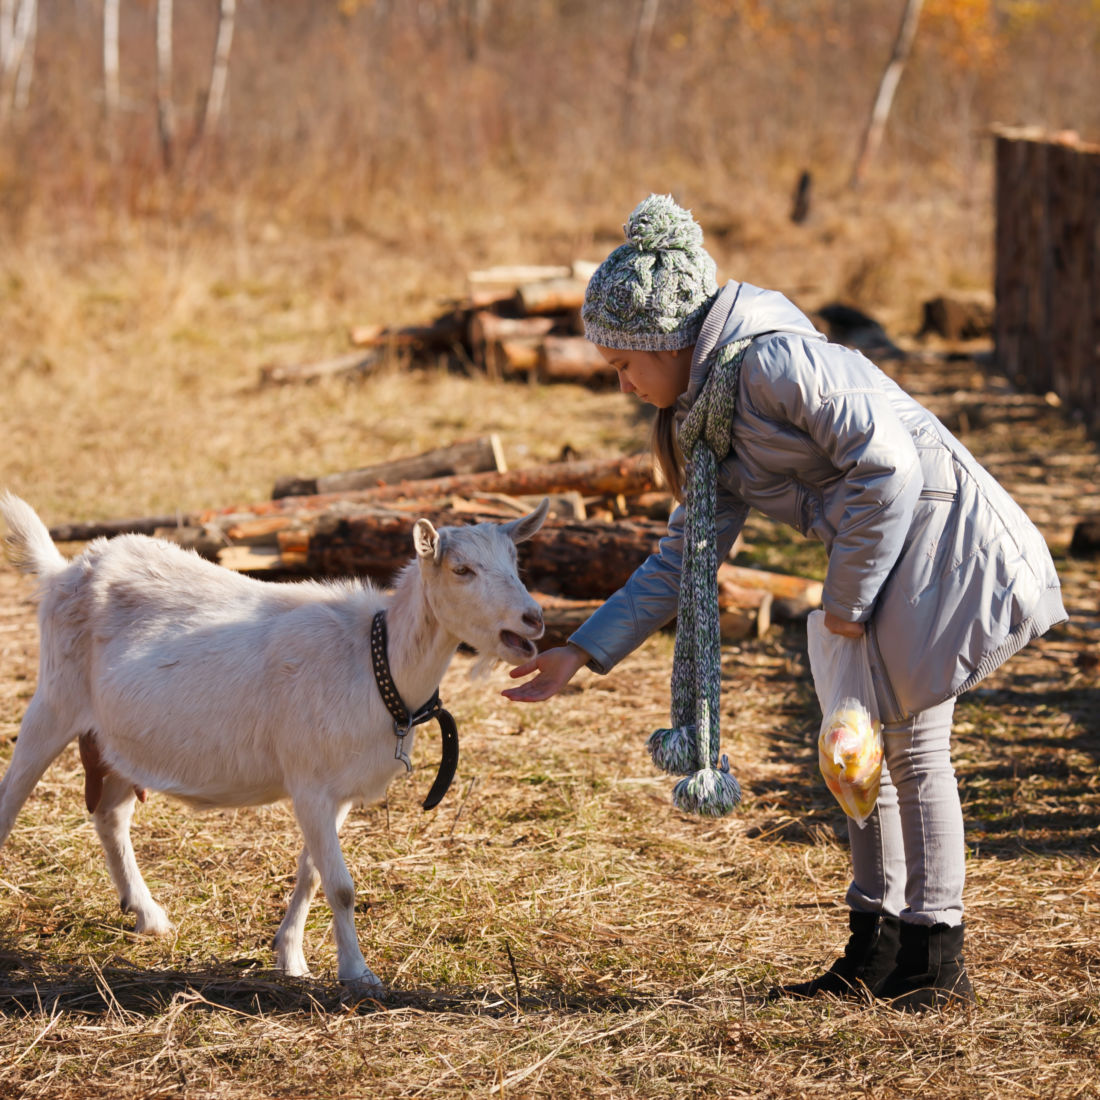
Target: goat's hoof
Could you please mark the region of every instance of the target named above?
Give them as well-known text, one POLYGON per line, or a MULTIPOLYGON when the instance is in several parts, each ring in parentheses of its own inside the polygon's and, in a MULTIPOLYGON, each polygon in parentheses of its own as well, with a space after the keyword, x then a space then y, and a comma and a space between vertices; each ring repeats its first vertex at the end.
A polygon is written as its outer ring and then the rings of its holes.
POLYGON ((344 987, 348 994, 354 997, 362 997, 380 1000, 385 998, 388 992, 386 987, 374 973, 368 969, 363 974, 356 978, 346 979, 340 979, 340 984, 344 987))
POLYGON ((171 935, 174 931, 174 927, 163 910, 158 907, 143 911, 136 911, 136 917, 134 930, 135 934, 163 937, 171 935))

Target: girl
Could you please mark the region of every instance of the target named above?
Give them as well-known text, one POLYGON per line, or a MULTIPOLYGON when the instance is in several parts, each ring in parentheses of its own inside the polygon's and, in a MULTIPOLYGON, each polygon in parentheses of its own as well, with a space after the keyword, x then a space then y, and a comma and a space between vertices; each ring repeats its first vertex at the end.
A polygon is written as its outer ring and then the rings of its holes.
POLYGON ((626 241, 611 253, 590 280, 582 313, 586 335, 619 374, 621 389, 657 407, 653 444, 657 461, 679 501, 659 548, 563 646, 546 651, 510 674, 535 677, 503 693, 514 701, 535 702, 556 694, 583 665, 603 674, 678 614, 672 690, 674 727, 651 738, 655 759, 677 772, 700 771, 677 787, 678 804, 708 813, 725 812, 739 797, 734 780, 717 762, 718 637, 714 570, 733 544, 751 506, 824 542, 829 556, 822 604, 828 630, 867 639, 886 748, 878 804, 863 830, 849 820, 852 868, 848 944, 830 970, 808 982, 776 988, 769 996, 878 996, 910 1012, 974 999, 962 956, 965 834, 949 743, 954 700, 1023 646, 1066 618, 1055 569, 1044 540, 1019 507, 940 422, 858 352, 828 342, 784 295, 733 281, 720 288, 698 224, 668 196, 652 195, 636 208, 625 227, 626 241))

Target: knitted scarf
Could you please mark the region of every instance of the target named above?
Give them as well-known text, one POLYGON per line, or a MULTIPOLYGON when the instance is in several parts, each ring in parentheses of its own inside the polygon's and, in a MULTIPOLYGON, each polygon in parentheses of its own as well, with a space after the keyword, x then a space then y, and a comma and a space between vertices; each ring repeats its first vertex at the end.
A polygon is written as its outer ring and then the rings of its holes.
POLYGON ((673 801, 681 810, 716 817, 728 814, 741 799, 740 785, 729 770, 728 758, 720 755, 720 654, 716 530, 717 466, 731 450, 731 431, 742 359, 750 340, 735 341, 719 349, 705 383, 680 428, 678 438, 687 466, 682 562, 672 680, 671 727, 653 732, 647 744, 655 765, 672 774, 684 776, 674 788, 673 801))

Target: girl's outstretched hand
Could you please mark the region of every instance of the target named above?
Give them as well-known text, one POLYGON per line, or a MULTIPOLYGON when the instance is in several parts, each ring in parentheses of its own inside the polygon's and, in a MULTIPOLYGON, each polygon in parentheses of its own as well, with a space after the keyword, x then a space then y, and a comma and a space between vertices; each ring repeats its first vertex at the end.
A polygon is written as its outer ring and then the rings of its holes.
POLYGON ((557 693, 588 660, 588 654, 576 646, 569 644, 544 651, 535 658, 510 670, 510 677, 518 678, 534 672, 539 673, 534 678, 516 687, 504 690, 501 694, 513 701, 526 702, 542 701, 557 693))
POLYGON ((824 626, 832 633, 852 638, 860 638, 865 632, 865 627, 863 623, 847 621, 836 616, 829 612, 825 612, 824 626))

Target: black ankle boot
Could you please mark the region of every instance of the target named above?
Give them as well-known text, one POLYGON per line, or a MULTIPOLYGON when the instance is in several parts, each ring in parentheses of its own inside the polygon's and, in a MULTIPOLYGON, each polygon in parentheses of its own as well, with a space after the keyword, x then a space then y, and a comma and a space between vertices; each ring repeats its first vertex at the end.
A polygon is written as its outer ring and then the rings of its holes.
POLYGON ((954 926, 939 924, 930 927, 903 923, 896 967, 878 991, 878 996, 900 1011, 919 1012, 952 1004, 972 1004, 975 998, 962 955, 964 929, 962 925, 954 926))
POLYGON ((806 982, 777 987, 769 992, 768 999, 773 1000, 785 997, 808 998, 823 994, 851 1000, 860 1000, 876 994, 884 981, 894 971, 899 947, 899 919, 891 915, 850 911, 849 916, 850 937, 844 953, 825 974, 806 982))

